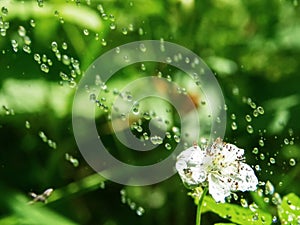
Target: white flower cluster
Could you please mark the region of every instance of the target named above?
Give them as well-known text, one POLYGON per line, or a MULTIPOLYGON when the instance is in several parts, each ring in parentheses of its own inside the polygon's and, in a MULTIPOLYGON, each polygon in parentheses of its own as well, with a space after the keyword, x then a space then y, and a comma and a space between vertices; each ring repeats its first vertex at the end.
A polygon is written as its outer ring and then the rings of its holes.
POLYGON ((202 149, 196 145, 185 150, 177 157, 176 168, 184 184, 191 188, 201 185, 204 186, 208 186, 209 192, 215 200, 217 202, 225 202, 225 198, 230 195, 232 191, 256 191, 258 180, 252 168, 248 164, 244 163, 244 150, 239 148, 235 145, 223 142, 221 138, 217 138, 212 145, 202 149))

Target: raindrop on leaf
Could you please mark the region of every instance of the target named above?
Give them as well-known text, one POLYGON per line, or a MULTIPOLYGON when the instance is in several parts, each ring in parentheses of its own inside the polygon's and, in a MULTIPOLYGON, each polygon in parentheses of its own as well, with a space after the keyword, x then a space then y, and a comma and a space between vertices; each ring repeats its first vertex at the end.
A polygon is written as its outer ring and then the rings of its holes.
POLYGON ((295 166, 296 164, 296 160, 293 158, 292 157, 289 161, 290 166, 295 166))

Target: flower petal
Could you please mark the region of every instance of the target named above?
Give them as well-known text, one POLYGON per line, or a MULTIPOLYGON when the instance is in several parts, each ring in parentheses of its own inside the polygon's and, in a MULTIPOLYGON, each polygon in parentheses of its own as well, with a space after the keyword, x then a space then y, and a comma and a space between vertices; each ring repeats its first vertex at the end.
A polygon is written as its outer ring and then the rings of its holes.
POLYGON ((223 180, 221 176, 214 174, 209 174, 208 176, 209 188, 209 192, 215 200, 217 202, 225 203, 225 198, 230 195, 230 185, 223 180))
POLYGON ((221 171, 221 175, 224 179, 230 186, 230 190, 235 191, 252 191, 256 190, 258 182, 258 180, 253 170, 250 166, 245 163, 244 163, 237 161, 233 163, 232 163, 223 170, 221 171))

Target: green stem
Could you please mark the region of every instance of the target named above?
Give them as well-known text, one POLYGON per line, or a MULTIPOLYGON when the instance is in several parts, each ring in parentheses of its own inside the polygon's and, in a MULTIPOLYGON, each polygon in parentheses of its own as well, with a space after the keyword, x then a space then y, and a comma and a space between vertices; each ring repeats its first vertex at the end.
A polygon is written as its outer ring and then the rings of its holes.
POLYGON ((201 223, 201 209, 205 195, 206 195, 208 189, 206 188, 205 187, 200 197, 197 207, 196 221, 196 225, 200 225, 201 223))

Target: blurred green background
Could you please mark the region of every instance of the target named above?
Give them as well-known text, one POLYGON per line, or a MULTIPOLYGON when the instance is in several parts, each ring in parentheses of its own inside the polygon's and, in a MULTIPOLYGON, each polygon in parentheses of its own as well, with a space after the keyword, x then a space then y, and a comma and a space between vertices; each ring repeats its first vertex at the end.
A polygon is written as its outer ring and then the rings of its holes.
MULTIPOLYGON (((265 187, 264 182, 271 181, 277 194, 283 196, 291 192, 300 195, 299 183, 300 175, 300 146, 299 142, 300 126, 299 118, 300 112, 300 62, 300 7, 297 0, 252 1, 238 0, 209 0, 124 1, 112 0, 96 1, 88 0, 10 1, 0 0, 0 27, 0 164, 0 224, 102 224, 106 225, 129 224, 194 224, 195 206, 177 175, 161 183, 144 187, 126 187, 103 179, 87 165, 78 150, 72 131, 71 116, 72 102, 77 83, 93 60, 108 50, 129 42, 149 39, 170 41, 190 49, 202 58, 214 72, 223 91, 227 108, 227 128, 225 140, 245 149, 247 162, 253 165, 261 183, 258 194, 243 194, 249 204, 255 199, 257 205, 277 218, 273 224, 280 224, 272 194, 264 193, 265 187), (27 204, 32 200, 28 192, 42 193, 49 188, 55 189, 46 203, 27 204)), ((103 109, 97 118, 104 142, 118 154, 128 157, 124 150, 107 127, 107 113, 103 109)), ((116 77, 109 86, 110 90, 124 86, 128 81, 146 74, 137 66, 124 71, 122 75, 116 77)), ((203 215, 203 225, 227 221, 214 213, 208 212, 203 215)), ((169 155, 163 143, 156 152, 157 159, 169 155)), ((170 144, 176 147, 176 140, 170 139, 170 144)), ((108 96, 108 103, 114 97, 108 96)), ((146 121, 140 125, 146 127, 146 121)), ((175 126, 177 121, 171 121, 175 126)))

